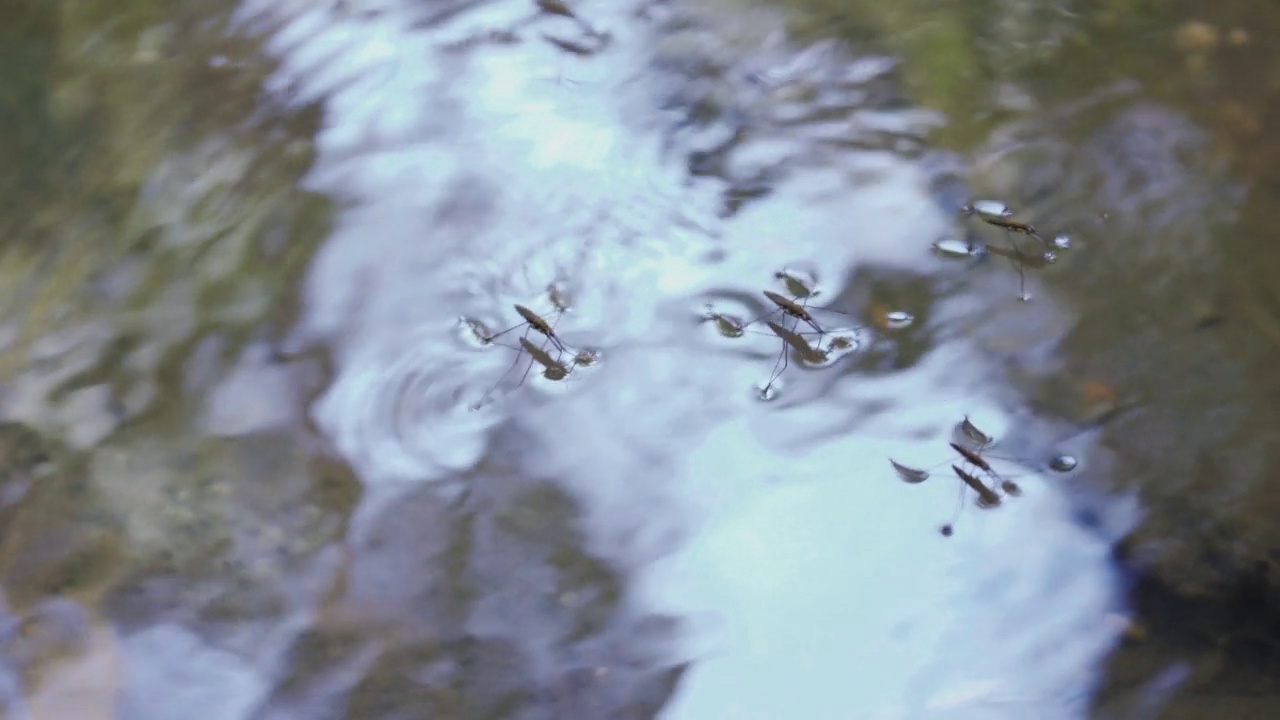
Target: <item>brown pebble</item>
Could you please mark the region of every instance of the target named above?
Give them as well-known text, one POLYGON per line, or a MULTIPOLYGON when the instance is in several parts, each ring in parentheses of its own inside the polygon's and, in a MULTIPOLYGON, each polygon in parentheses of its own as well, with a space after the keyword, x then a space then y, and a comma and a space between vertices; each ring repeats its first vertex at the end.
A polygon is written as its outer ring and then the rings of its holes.
POLYGON ((1220 40, 1220 31, 1211 24, 1201 21, 1192 20, 1184 23, 1175 31, 1174 39, 1176 47, 1184 53, 1202 53, 1210 51, 1216 48, 1220 40))
POLYGON ((1262 130, 1261 120, 1256 112, 1238 102, 1228 101, 1221 106, 1222 117, 1227 127, 1239 135, 1247 138, 1256 137, 1262 130))

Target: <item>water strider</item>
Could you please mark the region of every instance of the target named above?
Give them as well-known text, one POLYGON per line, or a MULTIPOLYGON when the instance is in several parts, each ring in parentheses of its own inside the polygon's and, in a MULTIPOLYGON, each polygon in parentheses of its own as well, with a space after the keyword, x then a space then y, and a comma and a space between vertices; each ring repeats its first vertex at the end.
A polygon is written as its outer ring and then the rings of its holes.
MULTIPOLYGON (((754 324, 763 323, 769 332, 783 343, 778 356, 766 382, 758 388, 759 397, 764 400, 773 399, 776 382, 789 367, 792 352, 801 363, 812 366, 828 364, 837 355, 857 347, 856 329, 850 330, 829 329, 818 322, 808 304, 808 300, 820 294, 813 287, 813 278, 805 279, 794 271, 783 270, 775 273, 775 278, 782 281, 793 297, 789 298, 777 292, 767 289, 761 292, 776 308, 755 319, 745 322, 733 315, 717 312, 711 304, 705 307, 704 321, 713 323, 721 336, 740 339, 754 324), (801 324, 811 329, 801 331, 801 324), (772 319, 780 315, 781 323, 772 319), (791 328, 784 324, 791 321, 791 328)), ((825 307, 824 311, 844 314, 836 310, 825 307)))
MULTIPOLYGON (((951 445, 974 471, 967 470, 948 460, 940 464, 948 464, 959 482, 959 494, 952 518, 939 527, 940 534, 947 537, 953 536, 956 522, 965 505, 966 491, 973 491, 977 497, 976 507, 985 510, 998 508, 1001 504, 1001 492, 1010 497, 1016 497, 1021 494, 1021 490, 1015 483, 988 470, 989 464, 979 455, 952 443, 951 445), (979 470, 986 474, 996 484, 988 485, 975 471, 979 470)), ((889 458, 889 462, 901 481, 911 484, 921 484, 932 476, 930 470, 906 465, 889 458)))
MULTIPOLYGON (((1078 464, 1072 456, 1063 454, 1055 455, 1047 461, 1040 462, 1017 457, 1000 455, 990 452, 996 443, 994 437, 976 426, 967 415, 953 429, 954 439, 948 441, 948 446, 966 463, 985 473, 998 483, 1003 482, 1000 472, 992 465, 991 461, 999 461, 1034 467, 1046 468, 1061 473, 1070 472, 1078 464)), ((929 478, 934 470, 950 463, 949 459, 919 469, 890 459, 891 464, 902 480, 911 483, 917 483, 929 478)), ((1017 493, 1016 487, 1010 487, 1011 494, 1017 493)))
POLYGON ((979 219, 988 224, 999 228, 1005 231, 1015 233, 1022 234, 1032 238, 1044 245, 1048 244, 1035 227, 1028 223, 1015 220, 1010 217, 1005 217, 980 215, 979 219))
POLYGON ((776 305, 780 311, 791 317, 812 327, 814 331, 820 334, 825 332, 812 316, 806 307, 773 291, 763 290, 764 296, 776 305))
MULTIPOLYGON (((889 458, 889 462, 900 480, 909 484, 919 484, 929 479, 936 468, 949 464, 956 477, 962 482, 959 504, 955 514, 957 518, 963 505, 966 487, 978 495, 978 508, 991 509, 1000 506, 1001 495, 1018 498, 1022 493, 1021 486, 1013 479, 1019 477, 997 469, 992 463, 997 459, 1027 465, 1022 459, 992 455, 988 450, 995 442, 993 437, 976 426, 966 414, 954 429, 956 440, 948 441, 948 446, 962 461, 963 467, 956 465, 950 458, 930 467, 914 467, 889 458), (984 478, 992 484, 987 485, 984 478)), ((1075 459, 1068 455, 1058 454, 1043 465, 1057 473, 1071 472, 1076 466, 1075 459)), ((954 531, 955 517, 940 528, 943 536, 951 536, 954 531)))
MULTIPOLYGON (((487 328, 478 321, 468 319, 464 320, 477 335, 482 343, 491 344, 503 335, 522 328, 526 328, 523 337, 527 337, 529 330, 534 331, 542 335, 558 349, 562 352, 566 351, 566 347, 561 339, 556 335, 553 323, 548 321, 536 312, 521 304, 514 304, 513 308, 523 319, 523 321, 495 333, 488 332, 487 328)), ((564 308, 557 307, 557 319, 565 312, 564 308)))
POLYGON ((817 338, 816 344, 811 344, 804 334, 794 329, 789 329, 771 320, 767 320, 766 325, 772 333, 783 341, 783 346, 780 350, 778 358, 767 382, 760 390, 761 399, 770 399, 774 396, 772 390, 774 384, 788 368, 791 352, 795 353, 800 362, 815 366, 827 363, 834 352, 846 351, 856 346, 856 339, 848 337, 835 335, 824 332, 817 338), (823 337, 827 339, 826 347, 822 345, 823 337))
MULTIPOLYGON (((505 379, 519 364, 524 355, 529 355, 529 363, 514 388, 522 387, 534 364, 542 366, 542 376, 551 381, 563 381, 576 367, 594 364, 598 358, 598 353, 585 350, 571 350, 555 332, 555 324, 524 305, 514 303, 513 307, 524 320, 499 332, 489 332, 481 321, 466 319, 465 323, 479 338, 483 346, 498 345, 516 350, 516 356, 511 365, 470 409, 477 410, 487 404, 505 379), (518 338, 516 348, 499 342, 499 337, 524 327, 524 333, 518 338), (535 332, 543 337, 542 345, 535 345, 529 338, 530 332, 535 332), (555 349, 556 355, 552 356, 547 349, 548 345, 555 349), (567 364, 562 358, 567 354, 571 359, 567 364)), ((569 309, 568 303, 553 285, 548 291, 552 303, 556 309, 556 320, 569 309)))
POLYGON ((967 463, 982 470, 989 478, 998 483, 1001 490, 1011 496, 1017 496, 1021 494, 1021 490, 1018 485, 996 471, 983 455, 983 447, 972 449, 951 441, 950 447, 964 458, 967 463))
MULTIPOLYGON (((814 288, 816 277, 804 278, 798 272, 784 269, 775 274, 775 278, 781 280, 792 297, 787 297, 775 291, 766 289, 761 292, 776 308, 751 322, 745 323, 746 328, 755 323, 763 322, 780 313, 798 323, 804 323, 820 336, 824 336, 829 333, 815 318, 813 314, 816 310, 809 306, 809 301, 819 296, 821 292, 814 288)), ((848 314, 834 308, 822 308, 822 312, 828 312, 844 315, 848 314)))
POLYGON ((1031 299, 1026 290, 1025 268, 1041 269, 1057 261, 1057 255, 1053 249, 1064 250, 1071 246, 1070 237, 1058 234, 1053 240, 1047 240, 1036 227, 1029 223, 1014 219, 1014 212, 1008 205, 997 201, 978 201, 961 207, 961 215, 975 217, 984 223, 1003 231, 1008 241, 1007 247, 990 244, 975 244, 953 239, 947 239, 935 243, 934 249, 946 255, 959 256, 980 256, 987 253, 1008 259, 1019 274, 1019 299, 1025 301, 1031 299), (1042 249, 1038 251, 1024 250, 1010 235, 1022 234, 1035 240, 1042 249))

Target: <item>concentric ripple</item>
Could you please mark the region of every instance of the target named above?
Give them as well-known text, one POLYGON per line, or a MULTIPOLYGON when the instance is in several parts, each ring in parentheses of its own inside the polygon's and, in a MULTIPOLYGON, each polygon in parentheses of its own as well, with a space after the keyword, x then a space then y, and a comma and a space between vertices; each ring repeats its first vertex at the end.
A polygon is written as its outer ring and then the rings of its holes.
MULTIPOLYGON (((486 392, 500 381, 516 352, 497 347, 466 351, 442 351, 452 340, 446 333, 407 346, 392 359, 383 354, 362 353, 354 359, 312 411, 316 420, 367 481, 432 481, 469 467, 478 460, 486 447, 486 431, 502 418, 500 412, 485 400, 486 392)), ((500 403, 502 388, 490 394, 500 403)))

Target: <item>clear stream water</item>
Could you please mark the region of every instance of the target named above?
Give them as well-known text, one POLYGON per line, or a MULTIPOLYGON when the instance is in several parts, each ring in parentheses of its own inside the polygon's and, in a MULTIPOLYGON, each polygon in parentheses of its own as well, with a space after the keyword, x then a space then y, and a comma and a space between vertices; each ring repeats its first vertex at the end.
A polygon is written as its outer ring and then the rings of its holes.
MULTIPOLYGON (((240 117, 287 108, 308 120, 263 151, 310 159, 300 187, 332 201, 332 218, 313 254, 285 231, 235 237, 237 199, 218 196, 222 182, 244 189, 256 166, 213 141, 161 162, 139 203, 171 229, 198 203, 217 243, 155 272, 173 281, 144 308, 130 310, 120 368, 162 379, 129 392, 91 379, 55 407, 47 367, 90 341, 63 330, 24 348, 43 362, 5 389, 5 417, 34 424, 72 450, 37 509, 88 496, 75 528, 104 520, 86 567, 123 568, 65 592, 20 561, 38 529, 24 529, 2 571, 14 626, 67 633, 75 652, 53 653, 54 639, 8 646, 7 715, 24 718, 601 718, 870 720, 1088 718, 1105 660, 1127 631, 1129 610, 1111 544, 1142 517, 1126 487, 1090 499, 1099 510, 1083 523, 1078 475, 1106 475, 1117 461, 1098 433, 1047 416, 1038 377, 1055 369, 1082 305, 1047 273, 1026 272, 1027 303, 1018 299, 1018 274, 1000 258, 950 258, 934 246, 1001 239, 956 212, 962 202, 1025 183, 1031 208, 1077 234, 1058 260, 1063 268, 1120 267, 1146 248, 1101 251, 1087 241, 1100 213, 1120 229, 1140 212, 1197 251, 1188 216, 1208 217, 1240 196, 1208 175, 1159 173, 1163 147, 1107 152, 1148 131, 1179 151, 1199 147, 1198 130, 1124 82, 1101 84, 1043 124, 1125 104, 1068 163, 1055 143, 1025 140, 1037 127, 1012 122, 971 160, 926 141, 949 118, 911 100, 900 60, 874 47, 789 38, 778 10, 718 4, 581 1, 567 17, 523 0, 244 1, 233 11, 230 37, 260 43, 271 66, 240 117), (763 291, 788 292, 782 271, 811 279, 815 322, 855 339, 855 347, 818 368, 793 360, 762 399, 783 342, 754 326, 737 338, 720 334, 707 309, 748 320, 773 309, 763 291), (991 457, 1022 491, 993 510, 962 504, 948 444, 964 417, 997 440, 991 457), (552 382, 506 345, 477 342, 473 327, 504 329, 519 322, 516 303, 554 320, 557 337, 593 357, 552 382), (183 266, 253 283, 281 282, 286 257, 300 278, 283 299, 182 284, 183 266), (158 393, 194 399, 162 426, 193 429, 183 444, 129 428, 158 393), (191 334, 214 297, 227 335, 191 334), (1146 207, 1171 194, 1203 201, 1178 217, 1146 207), (927 482, 904 483, 888 459, 933 471, 927 482), (166 331, 183 338, 179 370, 166 369, 166 331), (1060 452, 1081 461, 1070 474, 1047 470, 1060 452), (272 332, 239 331, 238 318, 267 318, 272 332), (29 645, 58 659, 41 665, 18 652, 29 645), (1033 190, 1054 185, 1075 204, 1033 190)), ((209 68, 248 67, 251 51, 188 52, 209 68)), ((173 229, 161 252, 183 258, 183 233, 173 229)), ((26 510, 37 523, 70 512, 26 510)), ((253 193, 276 198, 270 178, 253 193)))
MULTIPOLYGON (((898 481, 886 459, 930 465, 946 457, 951 428, 967 414, 995 434, 1017 422, 1017 400, 983 388, 984 358, 959 338, 940 345, 908 369, 884 374, 847 367, 785 373, 775 400, 761 403, 755 387, 767 379, 776 342, 727 342, 698 318, 709 301, 744 318, 758 315, 780 269, 807 268, 836 296, 861 267, 955 273, 931 257, 931 243, 956 231, 953 213, 932 193, 928 161, 885 150, 838 149, 833 136, 864 132, 918 136, 934 119, 929 113, 875 100, 892 62, 820 46, 805 53, 775 32, 751 41, 694 29, 673 33, 660 5, 643 21, 629 5, 586 4, 577 11, 612 40, 597 57, 578 59, 531 33, 517 45, 450 52, 444 47, 529 17, 529 3, 489 3, 443 21, 423 21, 429 10, 387 3, 376 17, 342 18, 309 3, 243 7, 287 22, 266 46, 284 63, 271 82, 298 101, 326 98, 310 188, 350 200, 310 270, 296 343, 322 343, 335 354, 335 379, 312 409, 314 421, 354 466, 367 490, 350 528, 353 543, 376 528, 404 494, 427 482, 456 494, 461 474, 495 453, 506 458, 510 484, 548 477, 582 508, 583 541, 591 554, 629 573, 626 607, 680 619, 674 657, 693 661, 664 718, 1027 717, 1080 717, 1099 661, 1122 627, 1108 618, 1123 611, 1103 540, 1076 526, 1051 477, 1023 478, 1026 496, 993 513, 965 512, 950 541, 935 531, 955 506, 957 485, 945 479, 913 487, 898 481), (723 218, 724 179, 689 180, 683 157, 733 134, 728 121, 686 132, 679 126, 686 109, 671 89, 699 80, 682 74, 680 42, 728 42, 772 76, 713 79, 748 135, 722 159, 732 176, 773 175, 769 195, 723 218), (544 288, 559 283, 573 303, 555 329, 570 344, 600 349, 600 360, 551 390, 536 382, 500 391, 490 404, 470 409, 512 362, 510 351, 460 342, 459 316, 502 327, 515 323, 512 303, 551 310, 544 288)), ((555 654, 539 628, 513 627, 496 600, 467 619, 471 632, 507 636, 532 657, 555 654)), ((566 18, 545 17, 535 26, 575 39, 586 32, 566 18)), ((940 322, 962 298, 942 299, 921 322, 940 322)), ((870 328, 861 343, 892 347, 894 331, 870 328)))

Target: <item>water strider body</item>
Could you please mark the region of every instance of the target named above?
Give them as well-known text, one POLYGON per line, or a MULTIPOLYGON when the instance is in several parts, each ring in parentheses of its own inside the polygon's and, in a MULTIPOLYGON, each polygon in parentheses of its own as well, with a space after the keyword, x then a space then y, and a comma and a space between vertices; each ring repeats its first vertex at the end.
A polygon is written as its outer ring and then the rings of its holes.
POLYGON ((980 219, 984 222, 1007 231, 1026 235, 1035 239, 1043 244, 1048 245, 1035 227, 1027 223, 1015 220, 1009 217, 980 215, 980 219))
MULTIPOLYGON (((719 335, 730 338, 740 338, 749 332, 772 335, 782 341, 782 348, 766 383, 758 388, 760 397, 767 400, 773 396, 773 389, 779 378, 789 367, 791 353, 795 353, 801 362, 811 365, 821 365, 830 361, 834 353, 856 347, 857 341, 843 330, 826 327, 815 318, 814 313, 806 304, 809 299, 818 295, 818 291, 812 289, 811 280, 807 281, 794 272, 784 271, 775 272, 775 278, 782 281, 793 297, 768 289, 761 292, 775 308, 754 319, 744 322, 739 316, 719 312, 709 303, 705 308, 702 321, 713 323, 719 335), (749 330, 755 324, 764 324, 766 332, 749 330), (801 323, 809 329, 800 331, 801 323)), ((823 311, 840 312, 826 307, 823 311)))
MULTIPOLYGON (((544 368, 544 376, 552 380, 560 380, 569 374, 572 366, 590 362, 589 353, 572 353, 556 332, 554 324, 535 311, 524 305, 517 303, 512 306, 523 321, 496 333, 489 331, 480 321, 465 319, 466 324, 484 345, 501 345, 511 347, 498 342, 499 338, 514 331, 525 328, 517 341, 516 356, 512 364, 472 408, 476 410, 488 403, 504 378, 516 368, 525 354, 530 355, 530 363, 515 386, 521 386, 535 362, 544 368), (553 357, 545 348, 549 344, 556 349, 557 355, 572 354, 575 361, 567 366, 557 357, 553 357), (529 338, 531 331, 545 338, 542 345, 535 345, 529 338)), ((551 286, 548 291, 552 303, 556 309, 557 317, 567 311, 568 304, 555 287, 551 286)))
MULTIPOLYGON (((963 442, 950 441, 947 445, 963 460, 962 467, 950 459, 940 462, 934 468, 949 464, 953 472, 961 482, 961 493, 956 512, 957 517, 963 506, 966 488, 977 494, 976 505, 982 509, 992 509, 1000 505, 1002 497, 1019 497, 1022 493, 1021 487, 1007 474, 997 470, 993 465, 987 450, 995 440, 971 422, 967 416, 956 426, 955 433, 973 446, 968 446, 963 442)), ((890 463, 899 479, 908 484, 920 484, 930 478, 932 468, 919 468, 904 464, 889 457, 890 463)), ((1066 472, 1076 467, 1073 457, 1071 462, 1055 464, 1051 462, 1048 467, 1057 472, 1066 472)), ((942 535, 947 536, 953 535, 955 519, 941 526, 942 535)))
POLYGON ((773 291, 766 290, 762 293, 784 313, 807 324, 820 334, 825 333, 824 329, 816 322, 806 307, 773 291))

